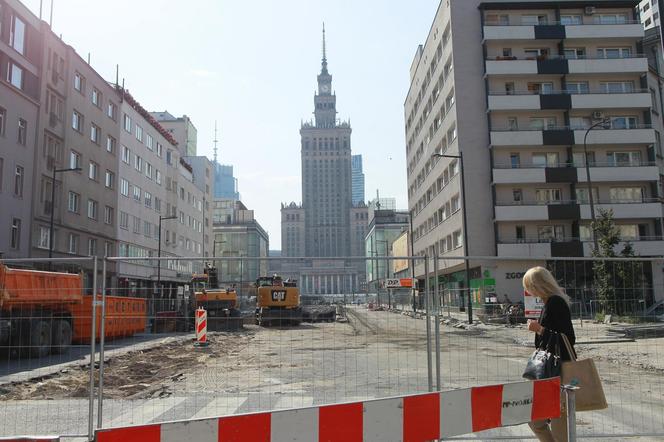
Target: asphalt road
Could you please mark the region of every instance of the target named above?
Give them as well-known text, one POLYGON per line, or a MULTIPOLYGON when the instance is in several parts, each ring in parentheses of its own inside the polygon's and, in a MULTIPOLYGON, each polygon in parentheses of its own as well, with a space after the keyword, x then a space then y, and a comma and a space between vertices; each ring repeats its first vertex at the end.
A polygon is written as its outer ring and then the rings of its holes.
MULTIPOLYGON (((188 345, 181 348, 191 354, 191 368, 168 379, 155 379, 148 393, 104 401, 104 426, 117 426, 324 404, 428 391, 426 321, 387 312, 370 312, 358 307, 349 309, 349 323, 304 324, 300 327, 269 329, 248 326, 242 337, 242 344, 213 358, 203 358, 188 345)), ((442 325, 440 335, 440 380, 442 390, 522 380, 521 373, 531 349, 515 342, 515 330, 497 326, 464 330, 442 325)), ((602 361, 597 365, 603 377, 610 408, 604 411, 578 414, 578 430, 581 435, 664 433, 664 393, 661 374, 602 361)), ((84 434, 87 430, 87 400, 68 397, 65 392, 50 399, 19 401, 2 401, 0 395, 0 435, 35 433, 84 434)), ((531 435, 526 425, 521 425, 468 436, 479 440, 491 436, 514 438, 531 435)), ((223 348, 227 339, 240 339, 229 335, 213 336, 212 344, 223 348)), ((652 436, 633 440, 663 440, 652 436)), ((602 440, 625 440, 620 435, 602 440)), ((113 363, 106 370, 112 375, 113 363)))

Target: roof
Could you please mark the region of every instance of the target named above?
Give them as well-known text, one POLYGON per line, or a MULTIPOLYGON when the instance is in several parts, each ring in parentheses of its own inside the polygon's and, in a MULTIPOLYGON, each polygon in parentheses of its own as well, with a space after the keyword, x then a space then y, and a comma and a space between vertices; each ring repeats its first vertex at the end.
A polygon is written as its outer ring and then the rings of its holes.
POLYGON ((174 138, 166 129, 162 127, 156 119, 144 108, 138 102, 128 91, 120 86, 116 85, 117 92, 123 96, 124 100, 146 120, 150 124, 170 143, 174 146, 178 145, 177 141, 174 138))

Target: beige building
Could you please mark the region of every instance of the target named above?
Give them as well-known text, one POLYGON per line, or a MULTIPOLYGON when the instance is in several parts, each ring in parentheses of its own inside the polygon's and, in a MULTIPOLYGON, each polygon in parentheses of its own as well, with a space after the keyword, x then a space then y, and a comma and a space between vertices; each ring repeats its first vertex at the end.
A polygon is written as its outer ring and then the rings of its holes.
MULTIPOLYGON (((603 0, 586 7, 576 2, 450 0, 441 2, 425 44, 419 47, 411 68, 411 86, 405 103, 409 207, 413 215, 415 255, 462 256, 464 240, 469 239, 468 255, 524 257, 523 261, 471 262, 471 286, 482 287, 521 300, 520 278, 510 278, 537 262, 534 258, 589 256, 592 245, 589 200, 583 146, 588 128, 589 164, 595 207, 612 208, 623 239, 632 241, 638 254, 645 256, 662 255, 662 212, 659 165, 661 161, 661 107, 653 103, 648 85, 648 60, 642 53, 643 28, 635 11, 637 1, 603 0), (468 232, 463 232, 459 160, 431 157, 434 152, 450 155, 463 154, 466 182, 468 232), (608 125, 592 126, 606 119, 608 125)), ((447 262, 444 290, 464 287, 462 260, 457 265, 447 262)), ((415 273, 423 278, 423 265, 418 265, 415 273)))
POLYGON ((182 156, 196 156, 197 152, 197 131, 190 118, 186 115, 179 117, 175 117, 167 111, 161 112, 151 112, 152 117, 156 119, 173 137, 176 141, 182 156))

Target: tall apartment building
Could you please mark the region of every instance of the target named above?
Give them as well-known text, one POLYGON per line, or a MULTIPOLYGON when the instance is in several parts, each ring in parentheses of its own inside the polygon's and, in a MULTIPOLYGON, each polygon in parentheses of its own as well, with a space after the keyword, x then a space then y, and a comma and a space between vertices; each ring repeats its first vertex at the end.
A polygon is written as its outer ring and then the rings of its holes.
POLYGON ((648 29, 660 26, 660 12, 662 9, 661 4, 663 0, 642 0, 637 7, 639 11, 641 20, 645 28, 648 29))
POLYGON ((360 204, 365 202, 365 176, 363 172, 362 155, 351 155, 352 199, 353 206, 360 204))
POLYGON ((212 256, 213 236, 211 232, 212 226, 212 204, 214 197, 215 167, 216 163, 203 156, 196 156, 192 157, 185 157, 184 160, 193 168, 193 183, 202 193, 204 214, 203 229, 203 256, 212 256))
POLYGON ((33 169, 39 113, 40 85, 42 56, 41 40, 39 36, 40 23, 21 3, 0 1, 0 75, 0 208, 0 256, 6 258, 27 257, 30 249, 31 201, 33 191, 33 169))
POLYGON ((197 156, 197 131, 190 118, 186 115, 179 117, 175 117, 167 111, 161 112, 151 112, 150 114, 171 134, 178 144, 178 147, 182 156, 197 156))
POLYGON ((224 165, 220 164, 215 161, 214 164, 214 199, 229 199, 240 200, 241 198, 238 189, 238 180, 234 177, 233 166, 231 165, 224 165))
MULTIPOLYGON (((612 210, 623 239, 632 241, 639 255, 662 255, 662 208, 659 181, 661 118, 652 119, 656 112, 648 86, 648 62, 642 50, 643 29, 636 14, 637 1, 611 0, 584 2, 450 0, 441 2, 425 44, 419 47, 411 68, 411 86, 405 103, 409 208, 413 215, 415 255, 461 256, 465 238, 469 239, 468 255, 522 257, 523 261, 471 262, 471 285, 482 287, 485 278, 493 290, 519 301, 522 290, 517 275, 548 257, 591 256, 590 210, 583 145, 588 128, 607 118, 607 127, 600 125, 588 133, 589 164, 595 206, 612 210), (466 180, 468 232, 462 230, 459 164, 454 158, 432 158, 433 152, 463 156, 466 180)), ((460 264, 444 269, 448 280, 459 280, 452 289, 463 285, 463 268, 460 264)), ((418 265, 415 274, 422 279, 424 266, 418 265)), ((661 278, 661 272, 653 272, 653 278, 661 278)))
POLYGON ((301 205, 292 202, 289 204, 281 204, 281 256, 286 257, 305 257, 305 212, 301 205))

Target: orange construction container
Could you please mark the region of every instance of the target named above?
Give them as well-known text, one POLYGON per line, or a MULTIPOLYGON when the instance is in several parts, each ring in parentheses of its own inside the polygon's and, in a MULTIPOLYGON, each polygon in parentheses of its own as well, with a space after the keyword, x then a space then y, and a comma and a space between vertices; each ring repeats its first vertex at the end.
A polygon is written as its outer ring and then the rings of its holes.
MULTIPOLYGON (((106 296, 106 312, 105 335, 107 339, 131 336, 137 333, 145 331, 147 314, 146 309, 146 300, 142 298, 134 298, 114 296, 106 296)), ((72 306, 71 312, 74 319, 73 342, 89 342, 91 334, 91 326, 92 296, 84 296, 81 303, 72 306)), ((96 319, 96 338, 101 337, 101 308, 97 308, 96 319)), ((101 302, 101 295, 97 295, 97 300, 101 302)))

